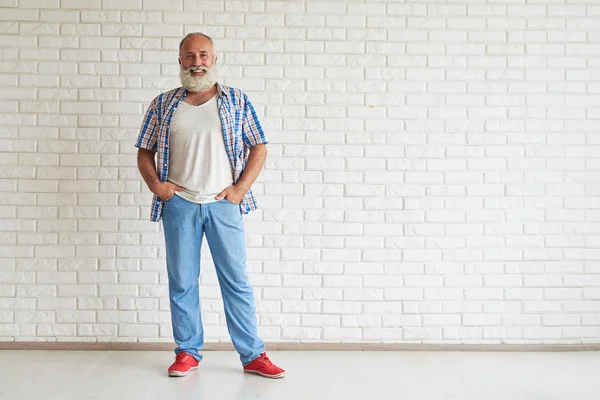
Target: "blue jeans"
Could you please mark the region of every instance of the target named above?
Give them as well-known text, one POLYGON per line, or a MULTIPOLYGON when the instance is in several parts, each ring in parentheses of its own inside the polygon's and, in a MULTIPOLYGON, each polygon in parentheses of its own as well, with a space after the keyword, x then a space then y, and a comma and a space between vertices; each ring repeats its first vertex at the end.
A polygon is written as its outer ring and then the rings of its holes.
POLYGON ((204 336, 201 317, 199 296, 200 252, 203 235, 205 234, 210 248, 222 295, 227 325, 232 342, 240 357, 242 364, 247 364, 264 352, 264 342, 259 338, 257 330, 256 308, 253 289, 250 284, 246 269, 246 247, 243 220, 239 205, 223 200, 207 204, 194 204, 174 195, 164 206, 162 213, 165 241, 171 315, 174 339, 177 345, 176 353, 187 352, 199 361, 203 358, 199 352, 204 346, 204 336))

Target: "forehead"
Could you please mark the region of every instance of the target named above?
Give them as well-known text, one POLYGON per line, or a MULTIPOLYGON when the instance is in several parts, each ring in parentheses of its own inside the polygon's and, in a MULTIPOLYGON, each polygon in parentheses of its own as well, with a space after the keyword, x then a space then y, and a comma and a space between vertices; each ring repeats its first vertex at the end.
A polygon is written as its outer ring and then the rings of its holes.
POLYGON ((190 52, 207 52, 212 53, 213 49, 213 45, 211 44, 209 40, 204 37, 200 36, 192 36, 185 40, 182 47, 181 52, 183 54, 190 52))

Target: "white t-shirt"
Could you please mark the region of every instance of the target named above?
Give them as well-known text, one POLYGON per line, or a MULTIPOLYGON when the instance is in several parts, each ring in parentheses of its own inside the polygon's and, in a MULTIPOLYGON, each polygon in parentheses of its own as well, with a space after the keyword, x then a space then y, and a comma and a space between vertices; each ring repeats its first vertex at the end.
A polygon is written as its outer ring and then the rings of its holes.
POLYGON ((204 204, 217 201, 215 197, 224 189, 233 184, 233 170, 226 152, 221 121, 218 109, 217 95, 204 104, 196 106, 181 101, 173 116, 170 127, 168 180, 187 189, 175 193, 184 199, 199 204, 204 204))

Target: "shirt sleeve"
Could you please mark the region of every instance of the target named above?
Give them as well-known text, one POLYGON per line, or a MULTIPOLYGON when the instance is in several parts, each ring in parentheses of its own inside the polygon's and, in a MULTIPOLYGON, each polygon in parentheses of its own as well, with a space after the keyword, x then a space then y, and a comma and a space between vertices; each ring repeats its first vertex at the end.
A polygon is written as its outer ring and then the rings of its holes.
POLYGON ((266 138, 262 127, 259 121, 253 106, 248 97, 244 93, 245 110, 245 114, 242 127, 242 133, 244 142, 247 147, 251 148, 257 145, 263 144, 267 144, 268 142, 266 138))
POLYGON ((155 101, 153 101, 148 108, 142 123, 138 138, 135 147, 142 148, 153 151, 156 151, 157 145, 158 127, 159 129, 157 113, 155 107, 155 101))

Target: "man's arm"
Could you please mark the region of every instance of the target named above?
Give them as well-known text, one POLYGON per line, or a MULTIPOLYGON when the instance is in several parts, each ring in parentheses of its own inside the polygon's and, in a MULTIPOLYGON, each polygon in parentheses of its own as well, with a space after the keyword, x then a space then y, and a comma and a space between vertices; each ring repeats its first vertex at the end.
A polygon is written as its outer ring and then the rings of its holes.
POLYGON ((149 189, 163 201, 168 201, 174 194, 176 190, 184 190, 184 188, 169 182, 160 182, 156 169, 154 157, 156 152, 155 151, 139 148, 138 151, 137 160, 138 168, 149 189))
POLYGON ((139 148, 137 155, 137 162, 138 168, 143 178, 150 190, 159 182, 159 178, 156 170, 155 159, 155 151, 139 148))
POLYGON ((265 144, 260 144, 250 148, 248 160, 244 170, 238 182, 234 185, 227 188, 217 195, 216 199, 220 200, 224 198, 233 203, 240 203, 245 195, 257 178, 264 165, 267 154, 267 148, 265 144))
POLYGON ((248 97, 244 94, 245 112, 242 127, 242 136, 245 146, 250 149, 248 159, 245 167, 240 178, 236 184, 227 188, 217 195, 216 199, 220 200, 224 198, 229 201, 235 203, 240 203, 247 192, 255 181, 263 167, 267 154, 267 150, 266 145, 268 142, 265 137, 264 132, 251 102, 248 97))

